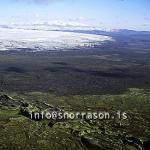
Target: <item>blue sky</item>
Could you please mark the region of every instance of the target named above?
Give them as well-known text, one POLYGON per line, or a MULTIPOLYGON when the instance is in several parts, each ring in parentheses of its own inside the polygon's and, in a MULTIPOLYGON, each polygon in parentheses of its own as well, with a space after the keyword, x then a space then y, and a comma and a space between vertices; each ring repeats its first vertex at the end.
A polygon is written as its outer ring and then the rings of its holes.
POLYGON ((150 0, 0 0, 0 20, 1 20, 0 24, 8 24, 12 22, 38 22, 54 20, 69 21, 78 22, 86 25, 103 27, 117 29, 124 28, 128 29, 141 30, 150 30, 150 0))

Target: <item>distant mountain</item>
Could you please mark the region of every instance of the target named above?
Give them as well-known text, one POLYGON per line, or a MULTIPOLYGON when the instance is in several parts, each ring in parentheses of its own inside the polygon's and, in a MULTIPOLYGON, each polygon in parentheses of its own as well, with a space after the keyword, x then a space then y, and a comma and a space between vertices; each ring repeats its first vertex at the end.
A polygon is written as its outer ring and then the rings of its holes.
POLYGON ((97 34, 112 34, 110 33, 117 34, 150 34, 150 31, 138 31, 127 29, 111 29, 103 27, 95 27, 83 24, 79 22, 75 22, 71 21, 67 22, 59 21, 55 20, 57 21, 46 22, 28 23, 23 23, 25 22, 19 23, 12 23, 8 25, 7 24, 1 25, 0 26, 2 28, 19 29, 34 30, 38 30, 48 31, 50 30, 55 31, 59 31, 76 32, 80 33, 97 34))
POLYGON ((47 22, 43 23, 30 23, 26 24, 24 23, 16 24, 4 25, 0 25, 0 50, 24 49, 28 49, 36 51, 51 50, 59 50, 76 49, 93 47, 98 46, 108 41, 118 41, 122 40, 123 41, 130 40, 131 38, 144 41, 148 41, 150 37, 150 31, 137 31, 125 29, 102 29, 85 25, 80 23, 72 22, 62 23, 64 22, 47 22))

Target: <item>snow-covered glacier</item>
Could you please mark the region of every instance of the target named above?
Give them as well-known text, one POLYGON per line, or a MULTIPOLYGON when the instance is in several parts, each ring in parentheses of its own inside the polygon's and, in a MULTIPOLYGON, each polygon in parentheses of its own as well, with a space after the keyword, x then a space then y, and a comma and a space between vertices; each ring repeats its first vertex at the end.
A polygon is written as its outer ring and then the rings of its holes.
POLYGON ((113 38, 108 36, 98 35, 90 34, 76 33, 72 32, 56 31, 46 31, 40 30, 22 29, 0 28, 0 51, 8 50, 25 49, 30 49, 34 51, 53 50, 63 50, 76 49, 90 47, 101 45, 103 43, 107 41, 113 41, 113 38))

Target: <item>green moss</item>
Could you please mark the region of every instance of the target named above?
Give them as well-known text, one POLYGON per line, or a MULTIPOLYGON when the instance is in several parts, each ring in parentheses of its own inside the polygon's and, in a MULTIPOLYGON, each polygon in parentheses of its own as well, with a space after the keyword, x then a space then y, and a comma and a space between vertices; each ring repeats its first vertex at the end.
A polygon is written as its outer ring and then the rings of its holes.
POLYGON ((14 117, 18 117, 19 115, 19 109, 17 108, 18 109, 14 108, 16 109, 9 109, 5 107, 6 108, 1 108, 0 111, 0 121, 7 120, 14 117))
POLYGON ((36 111, 48 109, 52 107, 56 108, 57 107, 67 111, 102 111, 104 110, 109 112, 114 113, 119 110, 127 113, 128 118, 125 120, 121 119, 109 120, 64 120, 60 122, 54 121, 54 125, 51 127, 48 126, 49 120, 34 121, 22 116, 19 112, 22 107, 18 106, 12 108, 4 106, 1 106, 0 111, 0 131, 1 129, 0 135, 1 139, 0 140, 1 149, 11 149, 20 150, 25 149, 40 150, 59 149, 70 150, 83 149, 91 147, 97 147, 107 149, 111 149, 134 150, 137 148, 133 145, 124 144, 122 139, 128 136, 134 137, 142 141, 148 141, 150 138, 150 120, 149 116, 150 112, 150 90, 135 89, 131 89, 128 91, 120 95, 96 95, 78 96, 80 95, 72 96, 61 96, 59 97, 49 93, 36 92, 24 93, 5 93, 12 97, 13 100, 21 102, 26 102, 30 105, 28 107, 24 107, 24 109, 29 109, 32 111, 36 111), (86 146, 85 142, 89 143, 89 147, 86 146))

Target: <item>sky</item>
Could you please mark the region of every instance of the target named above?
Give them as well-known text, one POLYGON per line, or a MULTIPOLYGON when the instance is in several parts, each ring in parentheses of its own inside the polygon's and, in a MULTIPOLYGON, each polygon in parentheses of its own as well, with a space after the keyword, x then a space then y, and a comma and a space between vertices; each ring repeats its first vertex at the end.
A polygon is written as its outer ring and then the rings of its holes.
POLYGON ((23 23, 32 23, 53 22, 63 24, 65 25, 73 23, 75 25, 99 27, 103 29, 128 29, 144 31, 150 31, 150 0, 0 0, 0 24, 23 23))

